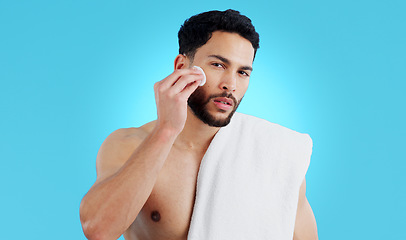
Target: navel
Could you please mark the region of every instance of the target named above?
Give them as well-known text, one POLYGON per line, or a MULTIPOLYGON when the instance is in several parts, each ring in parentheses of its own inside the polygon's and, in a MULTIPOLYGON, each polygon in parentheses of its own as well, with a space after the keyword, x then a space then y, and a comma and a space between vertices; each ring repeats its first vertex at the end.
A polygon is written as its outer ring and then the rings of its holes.
POLYGON ((159 222, 161 218, 160 213, 157 211, 152 211, 151 214, 151 219, 155 222, 159 222))

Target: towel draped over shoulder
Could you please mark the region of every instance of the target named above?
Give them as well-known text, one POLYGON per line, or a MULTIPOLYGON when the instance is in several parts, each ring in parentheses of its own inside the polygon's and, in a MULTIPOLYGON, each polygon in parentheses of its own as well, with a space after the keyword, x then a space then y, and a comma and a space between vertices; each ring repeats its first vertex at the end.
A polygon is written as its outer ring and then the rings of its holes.
POLYGON ((292 240, 300 186, 304 178, 308 168, 312 151, 312 141, 308 134, 302 134, 276 124, 251 116, 239 113, 235 113, 229 125, 220 129, 212 141, 202 160, 198 174, 196 196, 188 237, 189 240, 263 239, 278 240, 292 240))

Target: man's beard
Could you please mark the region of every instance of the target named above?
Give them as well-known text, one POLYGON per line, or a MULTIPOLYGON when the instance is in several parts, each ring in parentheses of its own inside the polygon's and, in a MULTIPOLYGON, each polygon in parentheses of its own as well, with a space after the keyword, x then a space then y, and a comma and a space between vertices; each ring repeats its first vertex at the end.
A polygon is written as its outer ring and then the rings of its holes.
MULTIPOLYGON (((199 88, 194 91, 191 95, 188 100, 188 104, 191 109, 196 116, 197 117, 206 124, 213 127, 222 127, 226 126, 230 123, 231 119, 237 108, 242 99, 242 97, 239 102, 235 98, 231 93, 224 92, 220 94, 211 95, 205 99, 205 93, 203 89, 199 87, 199 88), (219 97, 226 97, 232 99, 234 103, 233 106, 234 108, 226 118, 219 119, 214 116, 210 114, 207 108, 207 104, 213 99, 219 97)), ((218 111, 222 112, 226 112, 225 110, 219 109, 218 111)))

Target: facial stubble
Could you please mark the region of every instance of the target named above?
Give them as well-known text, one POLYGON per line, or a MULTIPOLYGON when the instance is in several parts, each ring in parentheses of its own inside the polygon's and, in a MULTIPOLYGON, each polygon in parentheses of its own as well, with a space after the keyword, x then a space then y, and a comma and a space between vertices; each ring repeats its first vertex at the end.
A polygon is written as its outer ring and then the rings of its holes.
MULTIPOLYGON (((194 91, 191 95, 188 100, 188 104, 192 111, 195 115, 197 117, 206 124, 213 127, 222 127, 226 126, 230 123, 231 119, 239 105, 242 99, 242 97, 238 102, 236 99, 231 93, 224 92, 220 94, 214 94, 207 97, 203 88, 200 87, 194 91), (218 97, 226 97, 232 99, 234 103, 233 105, 233 109, 227 117, 219 119, 212 115, 208 110, 207 106, 211 100, 218 97)), ((218 109, 219 112, 227 112, 224 110, 218 109)))

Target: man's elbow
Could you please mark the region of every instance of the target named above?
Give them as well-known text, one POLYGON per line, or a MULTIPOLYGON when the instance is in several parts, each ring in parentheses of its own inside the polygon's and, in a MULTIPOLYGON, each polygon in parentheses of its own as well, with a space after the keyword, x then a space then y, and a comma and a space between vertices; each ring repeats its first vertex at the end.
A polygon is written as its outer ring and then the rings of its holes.
POLYGON ((80 207, 80 219, 82 227, 83 232, 86 238, 90 240, 99 240, 112 239, 105 231, 108 229, 101 226, 103 224, 95 219, 97 218, 93 216, 93 217, 89 216, 89 214, 86 208, 86 205, 82 199, 82 201, 80 207))
POLYGON ((82 226, 83 232, 86 238, 90 240, 103 240, 108 238, 100 232, 96 230, 96 228, 89 226, 91 225, 87 222, 82 222, 82 226))
POLYGON ((109 228, 106 228, 102 227, 100 223, 95 223, 94 221, 90 220, 82 220, 82 218, 81 217, 81 221, 83 232, 86 238, 90 240, 102 240, 113 239, 113 236, 109 236, 111 235, 107 232, 105 231, 109 228))

